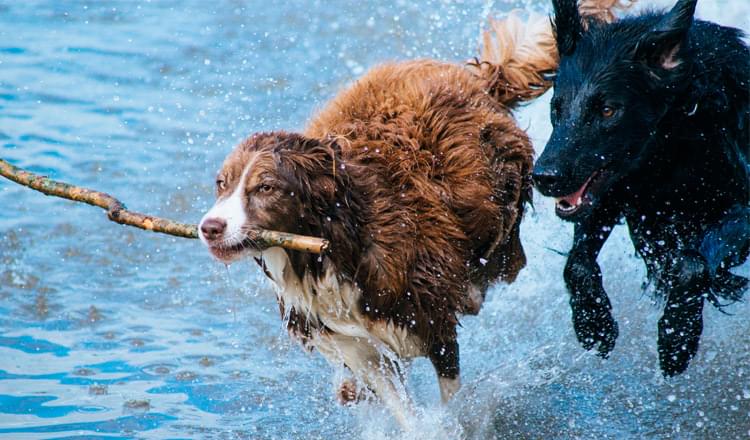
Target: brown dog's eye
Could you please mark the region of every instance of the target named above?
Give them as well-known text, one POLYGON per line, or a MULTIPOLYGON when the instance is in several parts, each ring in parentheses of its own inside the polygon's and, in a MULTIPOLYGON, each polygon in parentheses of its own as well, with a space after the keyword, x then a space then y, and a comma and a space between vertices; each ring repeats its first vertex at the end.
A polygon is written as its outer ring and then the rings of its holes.
POLYGON ((258 192, 263 193, 268 192, 272 190, 272 186, 271 186, 267 184, 263 184, 259 186, 258 187, 258 192))
POLYGON ((616 110, 611 106, 606 105, 602 107, 601 112, 602 116, 605 118, 610 118, 615 115, 616 110))
POLYGON ((216 181, 216 185, 219 191, 222 191, 226 189, 226 181, 222 179, 217 179, 216 181))

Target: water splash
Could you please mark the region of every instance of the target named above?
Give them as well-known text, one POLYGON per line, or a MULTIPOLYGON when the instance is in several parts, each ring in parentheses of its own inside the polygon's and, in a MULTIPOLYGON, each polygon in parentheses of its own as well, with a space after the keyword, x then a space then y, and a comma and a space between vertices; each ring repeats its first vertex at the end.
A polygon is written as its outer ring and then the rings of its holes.
MULTIPOLYGON (((667 381, 660 376, 655 346, 659 310, 641 291, 644 267, 634 255, 624 227, 617 227, 599 259, 622 333, 609 361, 584 352, 575 341, 561 275, 565 258, 547 249, 567 250, 572 227, 555 219, 550 201, 537 198, 521 229, 529 263, 515 284, 493 288, 479 316, 465 318, 459 332, 464 387, 448 407, 441 407, 434 369, 422 358, 410 366, 406 385, 416 404, 415 432, 403 434, 380 405, 366 404, 350 409, 335 404, 333 371, 318 354, 308 355, 286 336, 270 285, 250 262, 223 268, 197 243, 122 228, 87 210, 0 182, 0 321, 0 438, 43 438, 79 435, 122 435, 149 438, 197 437, 202 438, 746 438, 750 433, 750 306, 745 302, 731 306, 727 317, 707 307, 702 347, 687 374, 667 381), (130 402, 150 402, 146 412, 128 413, 130 402), (88 319, 93 306, 98 319, 88 319)), ((213 174, 235 141, 254 131, 301 127, 311 112, 363 69, 383 60, 430 56, 460 62, 475 55, 477 30, 488 11, 520 6, 546 10, 546 1, 401 1, 356 8, 343 1, 242 2, 129 2, 109 3, 39 1, 0 4, 0 155, 24 167, 117 194, 133 208, 194 223, 211 203, 213 174)), ((698 16, 749 29, 750 5, 738 1, 698 2, 698 16)), ((519 117, 539 152, 550 133, 547 97, 521 110, 519 117)), ((739 272, 750 275, 747 263, 739 272)))

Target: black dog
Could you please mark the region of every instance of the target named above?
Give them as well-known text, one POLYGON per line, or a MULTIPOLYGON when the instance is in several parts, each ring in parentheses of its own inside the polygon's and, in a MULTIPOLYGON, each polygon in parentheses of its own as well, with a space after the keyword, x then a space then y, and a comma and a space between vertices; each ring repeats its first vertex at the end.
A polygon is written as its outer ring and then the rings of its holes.
POLYGON ((750 184, 748 160, 750 153, 750 52, 741 39, 742 31, 692 19, 697 0, 680 0, 670 12, 647 12, 608 24, 591 20, 582 22, 575 0, 554 0, 556 39, 561 60, 555 81, 551 112, 553 133, 535 167, 532 178, 542 194, 557 198, 556 215, 575 223, 574 243, 564 271, 577 338, 587 350, 596 346, 604 358, 613 349, 618 332, 596 259, 613 226, 624 216, 636 250, 646 262, 649 281, 667 301, 658 326, 658 351, 663 374, 670 376, 683 372, 696 352, 702 330, 702 312, 705 299, 718 306, 722 299, 739 300, 749 281, 728 271, 746 259, 750 242, 750 184))

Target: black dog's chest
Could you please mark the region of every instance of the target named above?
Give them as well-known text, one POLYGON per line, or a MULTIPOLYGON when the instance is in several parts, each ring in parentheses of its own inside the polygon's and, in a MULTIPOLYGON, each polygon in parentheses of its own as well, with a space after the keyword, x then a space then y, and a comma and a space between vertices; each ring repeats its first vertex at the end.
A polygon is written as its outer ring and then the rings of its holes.
POLYGON ((707 161, 675 157, 671 160, 665 160, 652 168, 640 170, 627 178, 626 188, 621 188, 613 194, 615 199, 620 199, 621 210, 630 224, 637 225, 642 223, 652 231, 668 229, 672 225, 681 233, 694 233, 701 229, 701 225, 714 223, 724 216, 729 208, 737 204, 747 203, 746 185, 739 182, 734 168, 720 160, 715 160, 713 164, 707 161))
POLYGON ((636 251, 643 259, 648 271, 649 278, 652 278, 687 250, 697 251, 700 247, 702 238, 712 223, 706 219, 721 215, 724 210, 717 206, 717 213, 709 215, 701 211, 674 210, 663 204, 661 209, 649 209, 637 210, 627 205, 624 214, 632 242, 636 251))
POLYGON ((638 254, 645 260, 648 265, 664 258, 666 255, 695 244, 689 242, 690 238, 697 236, 696 231, 699 227, 689 223, 675 222, 673 217, 666 213, 658 212, 641 213, 637 212, 629 212, 625 216, 629 229, 631 240, 638 254))

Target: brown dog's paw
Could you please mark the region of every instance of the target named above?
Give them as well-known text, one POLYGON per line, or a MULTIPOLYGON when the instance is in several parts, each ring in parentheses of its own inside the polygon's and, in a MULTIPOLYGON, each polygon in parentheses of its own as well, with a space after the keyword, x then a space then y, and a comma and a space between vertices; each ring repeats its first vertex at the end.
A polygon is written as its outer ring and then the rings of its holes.
POLYGON ((342 405, 351 405, 356 403, 360 400, 358 395, 356 383, 350 379, 346 379, 341 382, 336 393, 337 398, 338 402, 342 405))

